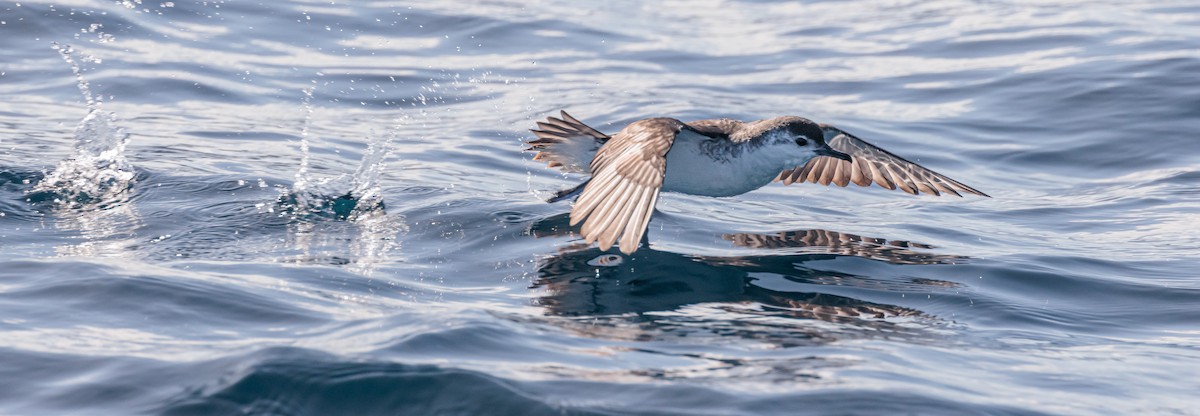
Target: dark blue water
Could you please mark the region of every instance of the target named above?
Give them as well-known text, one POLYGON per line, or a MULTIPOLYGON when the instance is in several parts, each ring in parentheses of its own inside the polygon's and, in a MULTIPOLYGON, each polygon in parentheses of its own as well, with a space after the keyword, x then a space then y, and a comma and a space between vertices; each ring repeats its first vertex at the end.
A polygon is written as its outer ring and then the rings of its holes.
POLYGON ((1196 414, 1200 408, 1200 9, 1194 2, 765 2, 371 2, 124 1, 6 2, 0 10, 0 414, 55 414, 1196 414), (533 123, 562 109, 609 133, 646 116, 759 118, 792 114, 830 123, 991 194, 994 198, 914 197, 877 188, 772 185, 734 199, 665 195, 649 228, 651 247, 613 258, 583 243, 567 226, 568 205, 540 201, 579 180, 545 168, 521 150, 533 123))

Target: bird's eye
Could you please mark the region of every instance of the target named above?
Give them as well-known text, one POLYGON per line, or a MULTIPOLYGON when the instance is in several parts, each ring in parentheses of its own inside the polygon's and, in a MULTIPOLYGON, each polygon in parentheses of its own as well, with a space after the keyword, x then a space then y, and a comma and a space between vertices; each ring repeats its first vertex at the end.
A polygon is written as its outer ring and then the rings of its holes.
POLYGON ((795 143, 799 146, 803 146, 807 145, 807 140, 802 136, 795 138, 795 143))

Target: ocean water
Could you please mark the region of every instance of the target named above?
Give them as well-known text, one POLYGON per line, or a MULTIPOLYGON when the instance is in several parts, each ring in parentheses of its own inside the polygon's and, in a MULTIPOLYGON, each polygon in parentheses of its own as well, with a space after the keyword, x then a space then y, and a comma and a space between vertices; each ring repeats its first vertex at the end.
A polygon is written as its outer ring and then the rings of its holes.
POLYGON ((0 415, 419 414, 1200 414, 1200 18, 1195 1, 889 1, 517 2, 34 0, 0 4, 0 415), (649 230, 650 244, 629 257, 586 246, 567 224, 568 203, 546 204, 542 199, 581 180, 544 167, 523 150, 535 122, 562 109, 606 132, 648 116, 754 119, 794 114, 829 123, 986 192, 993 198, 917 197, 883 189, 774 184, 732 199, 665 194, 649 230))

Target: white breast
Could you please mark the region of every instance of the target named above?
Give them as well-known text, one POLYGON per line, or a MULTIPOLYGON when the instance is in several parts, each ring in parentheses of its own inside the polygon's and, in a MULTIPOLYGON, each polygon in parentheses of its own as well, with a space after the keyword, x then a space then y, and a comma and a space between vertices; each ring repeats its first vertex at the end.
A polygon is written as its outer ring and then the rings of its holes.
POLYGON ((685 130, 677 136, 673 145, 667 155, 666 171, 662 191, 709 196, 731 196, 743 194, 770 183, 787 164, 796 159, 798 146, 793 145, 773 145, 749 146, 732 157, 722 157, 706 150, 705 142, 713 139, 685 130))

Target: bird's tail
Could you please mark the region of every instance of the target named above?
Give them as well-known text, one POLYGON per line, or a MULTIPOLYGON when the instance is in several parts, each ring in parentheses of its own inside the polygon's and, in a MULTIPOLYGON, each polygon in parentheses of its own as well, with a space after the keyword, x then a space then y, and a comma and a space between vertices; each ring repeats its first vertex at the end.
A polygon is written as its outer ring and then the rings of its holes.
POLYGON ((572 188, 561 190, 555 193, 555 195, 547 200, 548 203, 553 203, 574 197, 581 193, 591 179, 589 179, 572 188))
POLYGON ((608 135, 590 127, 563 111, 560 118, 548 117, 545 122, 537 122, 538 128, 530 130, 537 136, 536 140, 527 142, 530 146, 526 151, 538 151, 533 159, 546 161, 550 167, 556 167, 564 171, 572 173, 587 173, 592 159, 599 148, 609 139, 608 135))

